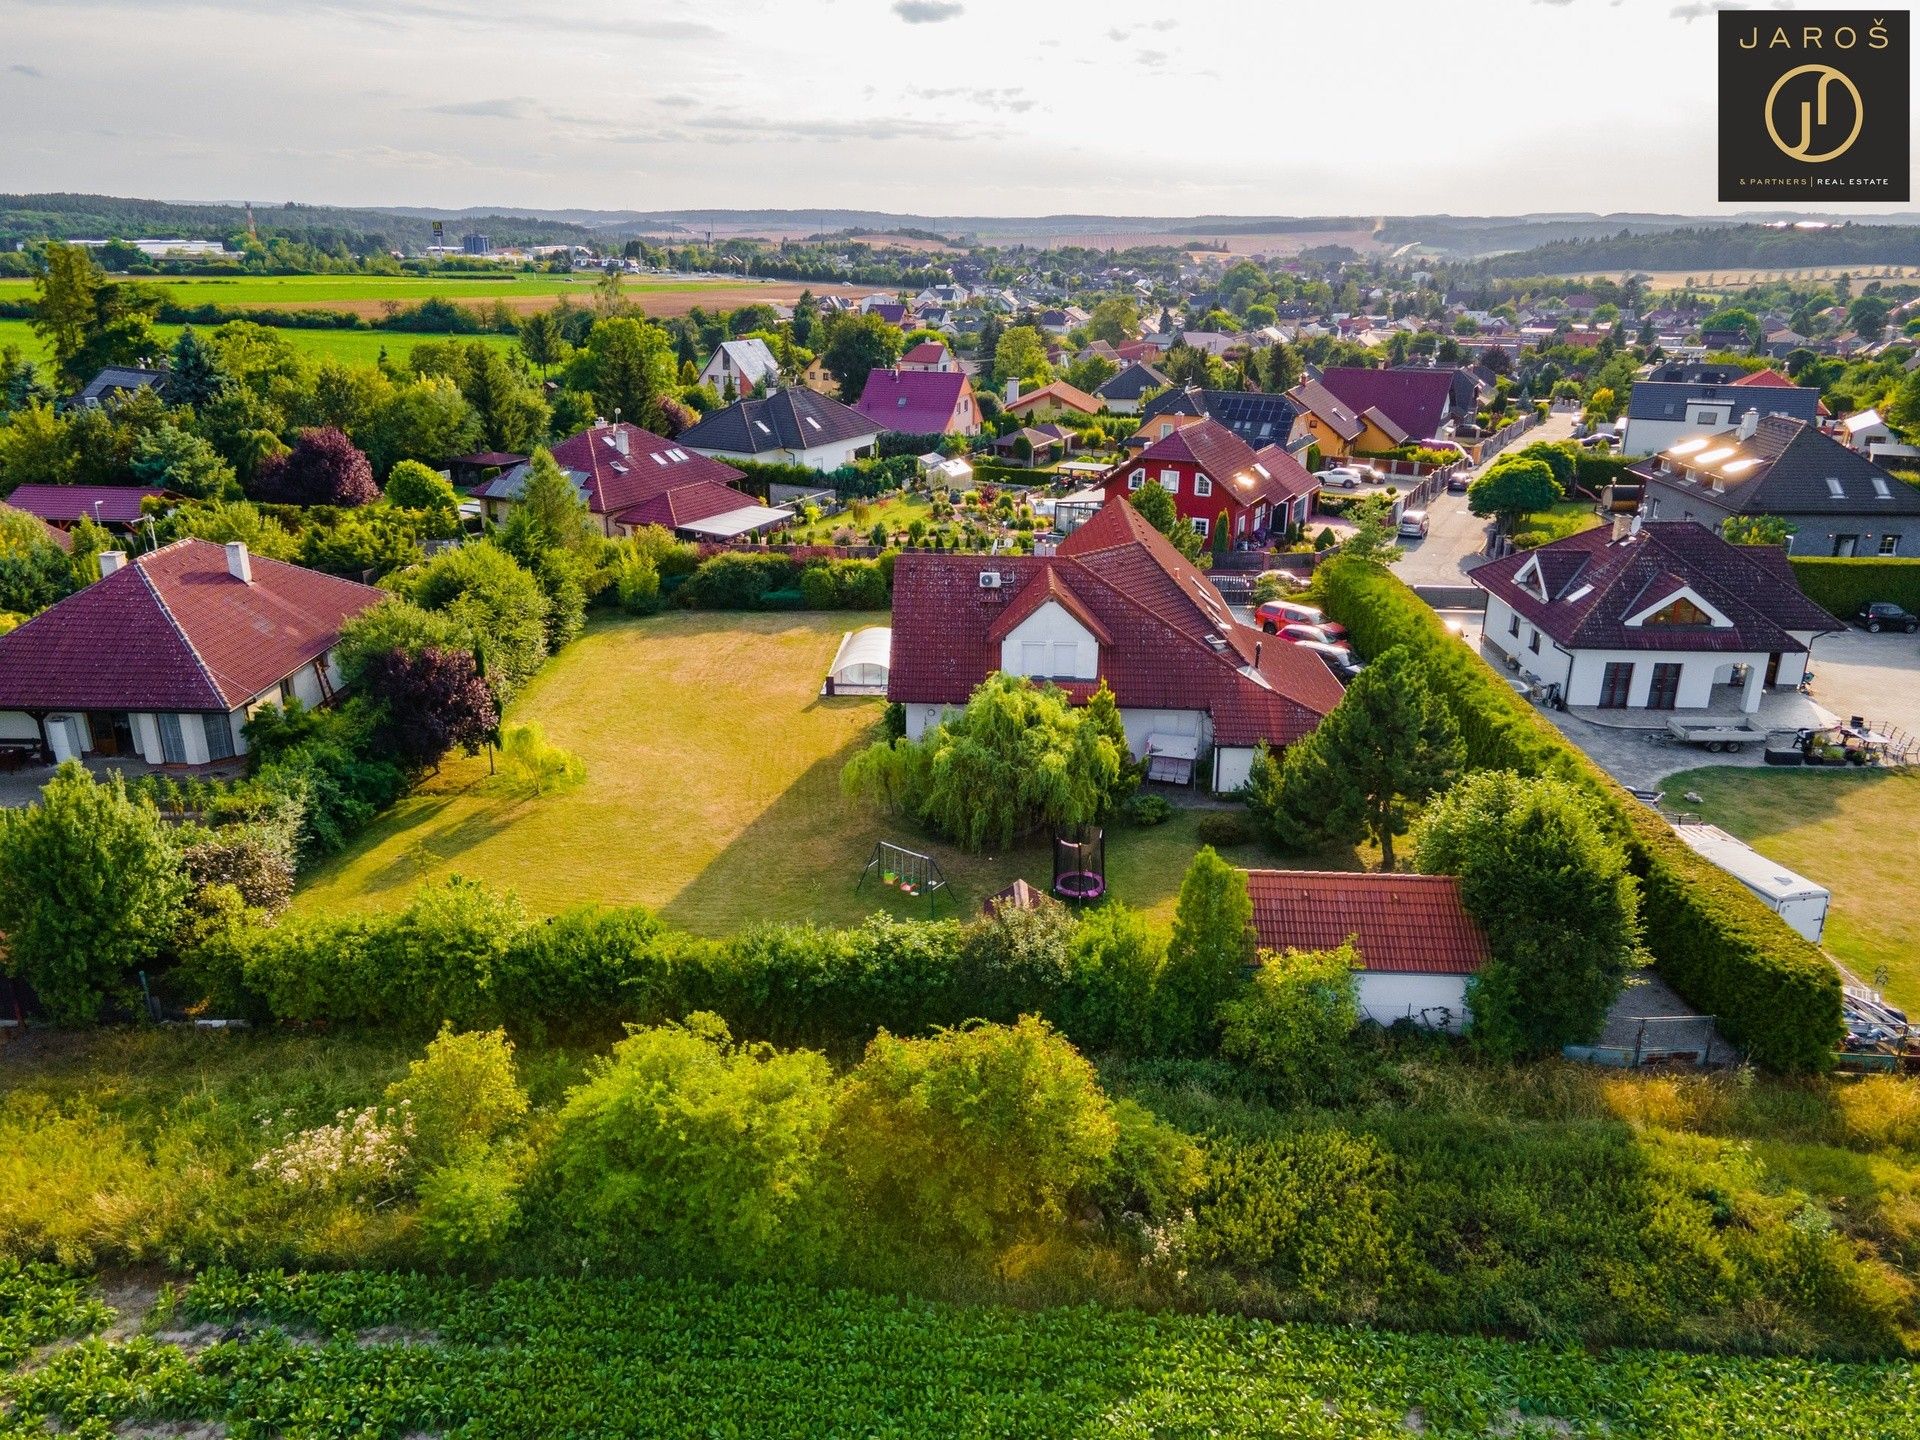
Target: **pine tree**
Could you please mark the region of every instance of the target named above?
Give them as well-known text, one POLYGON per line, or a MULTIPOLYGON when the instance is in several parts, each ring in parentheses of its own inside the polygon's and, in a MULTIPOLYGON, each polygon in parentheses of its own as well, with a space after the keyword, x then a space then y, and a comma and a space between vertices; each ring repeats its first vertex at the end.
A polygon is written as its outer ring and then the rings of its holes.
POLYGON ((182 331, 173 349, 170 362, 169 398, 177 404, 199 407, 220 394, 232 383, 231 377, 212 350, 201 339, 190 325, 182 331))
POLYGON ((1278 843, 1294 850, 1373 839, 1381 848, 1383 869, 1394 869, 1393 838, 1406 832, 1415 808, 1450 785, 1464 764, 1464 748, 1446 702, 1430 688, 1424 666, 1404 647, 1395 647, 1371 662, 1351 684, 1342 700, 1311 734, 1291 746, 1277 764, 1266 751, 1256 756, 1249 805, 1278 843))

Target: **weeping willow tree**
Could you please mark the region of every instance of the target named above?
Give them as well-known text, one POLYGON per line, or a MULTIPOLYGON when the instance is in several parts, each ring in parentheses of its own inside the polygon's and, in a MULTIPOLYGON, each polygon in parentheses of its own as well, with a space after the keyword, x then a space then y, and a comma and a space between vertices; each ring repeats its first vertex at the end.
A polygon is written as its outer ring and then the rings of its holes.
POLYGON ((1135 780, 1117 706, 1104 683, 1086 709, 1075 708, 1062 690, 1017 676, 996 673, 977 687, 967 705, 917 740, 879 741, 853 757, 841 772, 843 792, 887 812, 917 817, 966 850, 979 851, 1042 828, 1071 828, 1101 818, 1135 780))

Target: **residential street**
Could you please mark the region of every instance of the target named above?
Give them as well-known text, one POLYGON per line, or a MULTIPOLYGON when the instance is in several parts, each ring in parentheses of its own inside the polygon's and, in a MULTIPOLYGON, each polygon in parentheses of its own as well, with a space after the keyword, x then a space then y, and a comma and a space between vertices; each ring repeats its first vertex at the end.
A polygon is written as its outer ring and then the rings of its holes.
MULTIPOLYGON (((1431 532, 1421 540, 1402 540, 1403 558, 1395 568, 1400 579, 1413 586, 1465 586, 1469 570, 1480 560, 1488 522, 1470 515, 1464 494, 1441 493, 1428 506, 1431 532)), ((1558 411, 1501 455, 1539 441, 1557 441, 1570 438, 1578 416, 1574 411, 1558 411)))

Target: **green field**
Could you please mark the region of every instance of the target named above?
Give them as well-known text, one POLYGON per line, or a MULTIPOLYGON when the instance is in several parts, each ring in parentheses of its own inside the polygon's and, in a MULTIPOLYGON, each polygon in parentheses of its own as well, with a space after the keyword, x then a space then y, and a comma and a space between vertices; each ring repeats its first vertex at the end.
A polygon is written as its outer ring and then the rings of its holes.
POLYGON ((1690 810, 1748 842, 1770 858, 1831 889, 1833 897, 1823 945, 1868 983, 1884 970, 1888 998, 1910 1010, 1920 1009, 1920 867, 1920 774, 1902 770, 1816 771, 1717 767, 1686 771, 1663 781, 1669 795, 1699 794, 1700 803, 1687 802, 1690 810))
MULTIPOLYGON (((975 914, 981 899, 1021 876, 1045 889, 1051 882, 1051 849, 1043 837, 1001 855, 969 856, 844 800, 837 785, 841 767, 876 731, 883 705, 875 698, 821 699, 817 693, 843 630, 886 621, 884 615, 676 613, 647 620, 601 622, 546 666, 509 713, 509 722, 533 721, 587 763, 587 784, 573 793, 529 800, 502 793, 489 782, 486 759, 457 757, 384 816, 346 853, 314 869, 295 902, 302 911, 326 912, 365 906, 400 907, 421 881, 457 872, 517 892, 535 913, 554 913, 581 901, 647 905, 680 929, 723 935, 755 920, 853 923, 878 907, 923 917, 928 907, 870 881, 857 894, 854 887, 876 840, 889 838, 936 854, 951 888, 939 914, 975 914)), ((1128 905, 1168 917, 1204 812, 1184 808, 1161 827, 1115 829, 1108 843, 1109 889, 1128 905)), ((1227 852, 1238 864, 1264 863, 1257 847, 1227 852)), ((1350 868, 1360 861, 1350 852, 1327 863, 1350 868)))
MULTIPOLYGON (((1565 1348, 1169 1314, 953 1307, 786 1286, 572 1280, 516 1281, 490 1287, 372 1274, 245 1276, 222 1272, 201 1278, 165 1310, 139 1282, 102 1287, 121 1309, 112 1337, 47 1350, 1 1381, 21 1436, 57 1419, 62 1433, 235 1436, 1081 1437, 1153 1440, 1240 1436, 1371 1437, 1607 1436, 1614 1440, 1849 1440, 1912 1434, 1920 1422, 1920 1386, 1911 1367, 1708 1357, 1641 1351, 1595 1356, 1565 1348)), ((42 1270, 10 1282, 21 1303, 15 1350, 105 1326, 113 1313, 83 1289, 42 1270)))
MULTIPOLYGON (((390 300, 409 304, 435 297, 477 300, 520 297, 571 296, 583 304, 590 302, 597 276, 587 272, 577 276, 504 274, 468 278, 436 276, 321 275, 138 278, 164 292, 172 302, 184 305, 216 304, 272 308, 283 305, 318 305, 390 300)), ((639 277, 625 280, 625 290, 639 300, 650 294, 677 294, 709 288, 716 282, 693 279, 639 277)), ((26 278, 0 279, 0 299, 25 298, 34 283, 26 278)))
MULTIPOLYGON (((282 328, 274 331, 301 353, 367 365, 375 364, 383 350, 396 362, 403 360, 417 344, 428 341, 454 340, 476 340, 505 349, 515 345, 514 337, 497 334, 467 335, 438 335, 362 329, 351 330, 282 328)), ((0 347, 17 346, 26 357, 45 361, 47 354, 45 345, 26 320, 0 319, 0 347)), ((174 325, 155 325, 154 331, 170 345, 183 327, 174 325)))

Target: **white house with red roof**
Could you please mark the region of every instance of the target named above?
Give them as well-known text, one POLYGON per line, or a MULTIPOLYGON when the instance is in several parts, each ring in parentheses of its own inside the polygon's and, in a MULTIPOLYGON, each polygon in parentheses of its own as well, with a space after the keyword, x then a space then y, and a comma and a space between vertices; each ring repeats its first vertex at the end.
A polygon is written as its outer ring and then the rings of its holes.
POLYGON ((1728 708, 1757 712, 1766 688, 1795 689, 1804 676, 1813 639, 1844 628, 1800 591, 1784 549, 1733 544, 1693 521, 1627 522, 1624 516, 1612 529, 1597 528, 1481 565, 1470 576, 1489 595, 1483 632, 1485 644, 1513 670, 1538 683, 1556 686, 1568 706, 1652 710, 1728 708))
MULTIPOLYGON (((791 510, 758 504, 754 497, 735 487, 743 472, 688 447, 626 422, 599 423, 550 447, 552 457, 574 484, 605 534, 615 539, 651 524, 698 539, 729 539, 778 526, 793 518, 791 510)), ((525 487, 530 466, 521 463, 477 487, 469 494, 482 502, 488 520, 502 521, 525 487)))
POLYGON ((295 698, 312 707, 330 700, 342 681, 332 653, 344 623, 387 598, 379 589, 249 553, 243 542, 220 544, 188 537, 128 561, 121 551, 101 553, 102 578, 0 637, 0 744, 60 761, 84 755, 135 755, 154 764, 206 764, 245 752, 242 727, 257 708, 295 698))
POLYGON ((960 367, 952 351, 945 345, 937 341, 927 340, 915 345, 902 354, 896 368, 908 371, 945 373, 958 371, 960 367))
POLYGON ((855 409, 883 431, 918 435, 947 434, 973 436, 980 431, 980 411, 968 376, 958 371, 935 371, 889 368, 871 370, 855 409))
POLYGON ((1213 585, 1123 499, 1112 499, 1048 555, 969 555, 911 551, 899 555, 894 575, 889 699, 904 706, 907 735, 919 738, 996 670, 1052 683, 1083 704, 1105 680, 1116 698, 1134 756, 1149 762, 1150 777, 1183 783, 1198 779, 1216 792, 1245 785, 1258 743, 1280 749, 1312 731, 1341 698, 1342 686, 1315 654, 1273 641, 1238 621, 1213 585))
POLYGON ((1464 908, 1454 876, 1382 872, 1367 873, 1253 870, 1246 873, 1256 935, 1261 950, 1327 951, 1352 940, 1362 963, 1355 982, 1361 1013, 1385 1027, 1404 1020, 1426 1028, 1458 1031, 1470 1021, 1469 987, 1491 958, 1485 931, 1464 908))
POLYGON ((1320 485, 1295 457, 1277 444, 1255 450, 1229 427, 1207 416, 1179 424, 1180 417, 1169 417, 1168 428, 1136 457, 1122 462, 1102 482, 1107 499, 1138 494, 1147 484, 1157 484, 1172 495, 1176 511, 1207 539, 1223 518, 1234 544, 1264 542, 1270 534, 1307 521, 1320 485))

